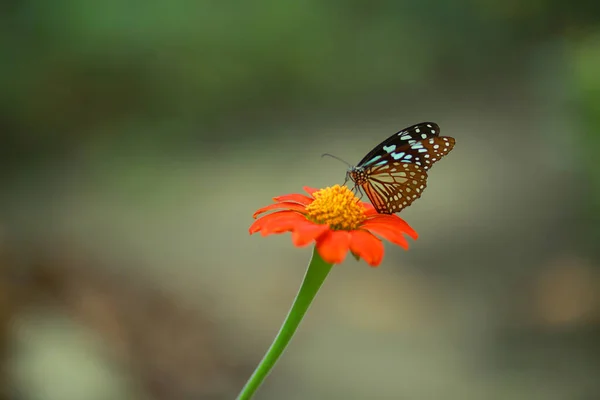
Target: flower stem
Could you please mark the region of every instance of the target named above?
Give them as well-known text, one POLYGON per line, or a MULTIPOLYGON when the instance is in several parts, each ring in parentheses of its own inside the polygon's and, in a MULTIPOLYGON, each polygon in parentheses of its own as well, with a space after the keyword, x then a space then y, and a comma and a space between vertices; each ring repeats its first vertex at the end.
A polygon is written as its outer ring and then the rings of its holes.
POLYGON ((285 320, 273 342, 267 352, 238 396, 236 400, 244 400, 251 399, 288 345, 308 309, 330 271, 333 266, 323 260, 315 248, 303 281, 294 301, 285 320))

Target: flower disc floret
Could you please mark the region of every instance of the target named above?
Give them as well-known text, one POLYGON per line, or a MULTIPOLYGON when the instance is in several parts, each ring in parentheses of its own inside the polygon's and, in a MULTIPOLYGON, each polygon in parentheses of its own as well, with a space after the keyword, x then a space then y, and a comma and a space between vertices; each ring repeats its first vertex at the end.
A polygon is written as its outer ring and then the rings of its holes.
POLYGON ((305 208, 309 219, 318 224, 328 224, 332 230, 357 230, 365 219, 365 207, 361 204, 352 191, 345 186, 336 185, 335 186, 326 188, 313 193, 314 201, 305 208))

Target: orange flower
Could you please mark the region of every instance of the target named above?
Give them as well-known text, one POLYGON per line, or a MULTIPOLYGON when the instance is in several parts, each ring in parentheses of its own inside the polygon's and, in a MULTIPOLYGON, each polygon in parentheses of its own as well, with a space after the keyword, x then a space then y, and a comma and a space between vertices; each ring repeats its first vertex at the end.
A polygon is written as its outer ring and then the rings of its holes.
POLYGON ((317 250, 325 262, 332 263, 342 263, 349 249, 357 258, 363 258, 370 266, 378 266, 383 258, 384 248, 381 241, 375 234, 407 249, 409 244, 402 234, 405 234, 417 240, 418 234, 406 222, 396 215, 379 214, 369 203, 359 201, 350 189, 345 186, 337 185, 320 190, 304 187, 310 197, 302 194, 291 194, 273 198, 275 202, 254 212, 253 218, 268 211, 280 210, 263 216, 255 221, 249 228, 250 235, 260 231, 263 236, 291 231, 293 244, 299 247, 315 242, 317 250))

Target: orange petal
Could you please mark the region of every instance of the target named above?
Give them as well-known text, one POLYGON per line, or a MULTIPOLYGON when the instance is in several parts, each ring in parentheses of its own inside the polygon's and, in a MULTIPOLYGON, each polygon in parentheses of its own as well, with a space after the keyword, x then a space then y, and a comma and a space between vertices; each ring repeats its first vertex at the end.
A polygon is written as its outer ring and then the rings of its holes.
POLYGON ((315 240, 323 234, 329 230, 329 226, 324 224, 316 224, 307 220, 306 223, 297 225, 292 233, 292 240, 295 246, 301 247, 307 245, 315 240))
POLYGON ((262 236, 266 236, 275 233, 280 233, 292 230, 299 224, 307 221, 305 216, 294 211, 283 210, 285 211, 280 211, 269 214, 255 221, 249 228, 249 233, 252 234, 261 231, 262 236))
POLYGON ((277 209, 284 209, 288 210, 297 211, 301 213, 305 213, 305 206, 300 204, 289 202, 283 202, 279 203, 276 203, 263 207, 259 209, 253 214, 253 218, 257 218, 258 215, 270 210, 277 209))
POLYGON ((281 202, 291 202, 298 203, 303 205, 307 205, 311 204, 314 200, 313 198, 306 196, 302 194, 286 194, 288 195, 284 195, 273 198, 274 201, 281 202))
POLYGON ((365 215, 367 216, 371 216, 378 215, 378 213, 372 204, 362 202, 364 203, 362 203, 365 209, 365 215))
POLYGON ((378 266, 382 261, 384 253, 384 248, 383 243, 379 239, 369 232, 361 230, 350 231, 351 240, 350 238, 350 250, 363 259, 371 266, 378 266))
POLYGON ((404 248, 404 249, 408 249, 408 244, 407 240, 403 237, 403 232, 394 228, 394 226, 386 223, 374 220, 367 220, 362 226, 362 228, 380 236, 388 240, 393 243, 398 245, 404 248))
POLYGON ((401 231, 405 233, 415 240, 418 238, 418 233, 406 222, 401 218, 396 215, 379 214, 367 220, 369 221, 375 221, 379 223, 384 223, 397 230, 401 231))
POLYGON ((306 186, 303 187, 303 188, 308 194, 312 196, 314 192, 315 192, 321 189, 317 189, 306 186))
POLYGON ((316 247, 323 260, 329 263, 338 264, 343 261, 349 249, 350 239, 350 234, 348 231, 340 230, 335 231, 330 230, 318 238, 316 247))

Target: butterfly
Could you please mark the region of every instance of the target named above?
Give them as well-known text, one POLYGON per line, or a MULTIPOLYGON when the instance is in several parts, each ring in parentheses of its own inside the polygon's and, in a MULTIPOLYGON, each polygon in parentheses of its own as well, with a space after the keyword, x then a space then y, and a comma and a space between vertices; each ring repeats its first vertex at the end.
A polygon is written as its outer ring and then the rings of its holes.
POLYGON ((427 172, 433 165, 454 148, 455 138, 447 136, 439 136, 440 128, 435 122, 423 122, 401 130, 378 145, 372 150, 355 166, 350 166, 345 178, 354 182, 356 188, 364 190, 377 212, 383 214, 391 214, 399 212, 410 205, 423 194, 427 182, 427 172))

